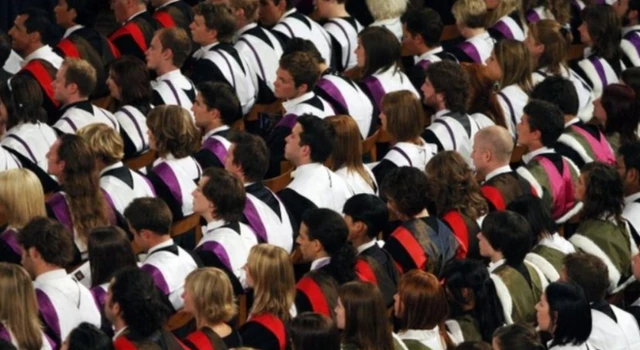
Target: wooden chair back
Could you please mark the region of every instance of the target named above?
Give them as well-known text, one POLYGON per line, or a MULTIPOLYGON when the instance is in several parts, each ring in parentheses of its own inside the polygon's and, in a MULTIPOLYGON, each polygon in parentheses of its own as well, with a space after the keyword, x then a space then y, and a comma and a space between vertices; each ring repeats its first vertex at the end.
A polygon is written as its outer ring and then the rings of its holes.
POLYGON ((264 180, 264 185, 270 189, 274 192, 277 192, 285 188, 292 180, 292 176, 293 168, 291 168, 280 175, 276 177, 269 179, 264 180))
POLYGON ((516 145, 512 153, 510 163, 519 163, 521 160, 523 155, 527 153, 527 149, 525 146, 517 145, 516 145))
POLYGON ((165 327, 167 330, 172 332, 181 328, 185 326, 192 320, 194 316, 190 313, 183 310, 181 310, 170 316, 166 323, 165 327))
POLYGON ((171 237, 177 237, 187 233, 191 231, 191 230, 195 230, 195 243, 199 242, 202 237, 202 228, 200 225, 200 216, 197 214, 193 214, 178 221, 173 223, 171 230, 171 237))
POLYGON ((255 104, 249 112, 244 118, 245 121, 258 121, 260 113, 268 113, 272 114, 277 113, 282 113, 283 109, 281 100, 278 100, 270 104, 255 104))
POLYGON ((138 170, 147 166, 153 163, 157 157, 157 152, 153 150, 149 150, 135 157, 124 161, 124 164, 129 168, 133 170, 138 170))

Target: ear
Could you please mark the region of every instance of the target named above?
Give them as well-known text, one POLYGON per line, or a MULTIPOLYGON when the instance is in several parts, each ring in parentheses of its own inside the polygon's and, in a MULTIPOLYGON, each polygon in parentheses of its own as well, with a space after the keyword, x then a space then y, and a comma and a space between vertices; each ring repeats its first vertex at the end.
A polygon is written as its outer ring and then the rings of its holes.
POLYGON ((361 221, 358 221, 354 222, 354 227, 358 234, 366 233, 367 229, 367 225, 361 221))
POLYGON ((172 60, 173 54, 172 50, 167 48, 163 48, 161 54, 163 58, 163 59, 168 60, 172 60))
POLYGON ((638 10, 633 10, 629 11, 628 16, 627 14, 628 19, 633 20, 638 18, 638 10))
POLYGON ((282 12, 283 13, 287 11, 286 7, 287 3, 288 0, 280 0, 279 4, 277 6, 282 12))
POLYGON ((207 113, 210 113, 213 119, 222 119, 222 118, 221 114, 219 110, 215 108, 213 108, 207 113))
POLYGON ((72 8, 69 12, 70 12, 71 16, 73 21, 75 22, 76 18, 77 20, 78 15, 76 10, 72 8))
POLYGON ((237 8, 235 12, 235 16, 238 18, 245 18, 245 14, 244 9, 240 8, 237 8))
POLYGON ((309 145, 303 145, 300 150, 302 155, 304 156, 308 156, 310 157, 311 150, 309 145))
POLYGON ((41 42, 41 36, 39 32, 35 31, 31 33, 29 33, 27 34, 31 43, 34 43, 41 42))
POLYGON ((61 172, 65 172, 64 171, 66 167, 66 161, 64 161, 60 160, 59 162, 61 170, 61 172))
POLYGON ((633 183, 637 183, 638 181, 639 172, 637 169, 631 168, 633 169, 628 169, 627 172, 625 176, 629 181, 633 183))
POLYGON ((217 30, 213 29, 207 29, 207 33, 209 34, 210 38, 215 39, 219 38, 218 37, 218 33, 217 30))
POLYGON ((35 259, 40 259, 41 257, 41 256, 38 250, 34 247, 31 247, 27 250, 27 254, 30 258, 35 259))
POLYGON ((320 252, 324 250, 324 249, 320 241, 316 239, 311 241, 314 252, 320 252))
POLYGON ((532 136, 537 140, 541 140, 541 131, 539 130, 534 130, 536 131, 532 131, 532 136))
POLYGON ((302 84, 295 89, 300 93, 305 93, 309 92, 309 88, 307 84, 304 83, 302 84))

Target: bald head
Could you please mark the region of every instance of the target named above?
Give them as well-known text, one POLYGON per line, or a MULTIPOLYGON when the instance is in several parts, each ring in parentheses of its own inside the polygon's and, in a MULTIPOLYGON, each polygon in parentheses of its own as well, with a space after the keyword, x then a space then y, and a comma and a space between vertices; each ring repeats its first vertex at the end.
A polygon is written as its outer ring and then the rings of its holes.
POLYGON ((500 126, 494 125, 482 129, 477 132, 474 138, 474 151, 475 155, 473 158, 476 169, 481 175, 485 175, 490 172, 498 168, 509 164, 514 146, 513 140, 508 130, 500 126))

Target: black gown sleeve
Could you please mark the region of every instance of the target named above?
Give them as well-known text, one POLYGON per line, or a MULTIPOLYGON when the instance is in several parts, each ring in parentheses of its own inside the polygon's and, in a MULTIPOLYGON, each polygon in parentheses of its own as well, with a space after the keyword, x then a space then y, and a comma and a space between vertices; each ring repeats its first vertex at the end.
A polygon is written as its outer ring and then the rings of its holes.
MULTIPOLYGON (((303 214, 309 209, 318 208, 315 204, 308 199, 289 188, 286 188, 277 193, 279 197, 290 214, 290 216, 294 222, 300 224, 303 214)), ((300 227, 295 227, 294 230, 297 236, 298 228, 300 227)))
POLYGON ((437 146, 437 148, 438 152, 442 152, 444 149, 443 145, 433 131, 427 128, 426 130, 425 128, 422 134, 422 137, 425 142, 433 144, 437 146))
POLYGON ((383 183, 382 182, 387 175, 388 174, 393 170, 397 168, 397 165, 390 161, 386 159, 384 159, 378 163, 372 170, 372 172, 379 186, 383 183))
POLYGON ((227 268, 218 257, 217 255, 212 252, 196 249, 194 252, 198 258, 202 265, 200 266, 209 267, 214 267, 222 270, 229 278, 232 284, 234 291, 235 295, 243 294, 244 290, 240 282, 234 273, 227 268))
POLYGON ((280 345, 275 335, 269 330, 262 325, 256 322, 247 322, 239 329, 243 342, 243 346, 264 350, 280 350, 280 345))
POLYGON ((184 217, 182 210, 182 205, 178 201, 172 194, 171 191, 164 181, 156 174, 150 170, 146 176, 151 183, 156 193, 157 197, 162 199, 167 204, 170 209, 172 213, 174 222, 179 220, 184 217))
POLYGON ((203 170, 211 167, 224 168, 224 165, 220 161, 213 153, 206 149, 201 149, 193 155, 194 158, 200 165, 203 170))

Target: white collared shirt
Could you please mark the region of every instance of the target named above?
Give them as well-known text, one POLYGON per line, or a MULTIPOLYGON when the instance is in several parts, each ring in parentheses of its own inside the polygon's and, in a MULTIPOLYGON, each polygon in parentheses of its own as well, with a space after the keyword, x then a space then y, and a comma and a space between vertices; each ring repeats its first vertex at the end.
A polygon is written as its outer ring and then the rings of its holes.
POLYGON ((203 46, 202 46, 194 53, 193 57, 197 59, 202 59, 206 52, 207 52, 212 48, 219 44, 221 42, 217 41, 216 42, 203 46))
POLYGON ((369 242, 365 243, 361 245, 356 248, 357 252, 358 256, 359 255, 364 251, 376 245, 376 239, 373 239, 369 242))
POLYGON ((310 272, 311 271, 313 271, 329 264, 331 258, 329 257, 324 257, 314 260, 311 264, 310 272))
POLYGON ((568 128, 570 126, 579 122, 580 122, 580 119, 577 117, 573 117, 572 119, 564 123, 564 128, 568 128))
POLYGON ((205 233, 209 232, 223 226, 228 223, 223 220, 218 219, 214 219, 213 221, 208 222, 206 226, 205 227, 205 233))
POLYGON ((633 194, 632 194, 624 198, 625 204, 628 204, 633 202, 638 199, 640 199, 640 192, 638 192, 633 194))
POLYGON ((117 162, 111 165, 109 165, 104 168, 100 171, 99 176, 101 176, 108 171, 114 169, 119 168, 124 166, 123 162, 119 161, 121 162, 117 162))
POLYGON ((544 146, 536 150, 529 152, 526 154, 522 156, 522 159, 525 164, 528 164, 532 159, 538 155, 543 154, 551 153, 555 153, 554 149, 544 146))
POLYGON ((445 114, 450 113, 450 110, 449 110, 445 108, 445 109, 440 110, 435 113, 432 117, 432 122, 438 118, 440 118, 444 116, 445 114))
POLYGON ((235 32, 233 41, 235 42, 246 32, 256 27, 257 27, 257 23, 253 22, 247 24, 235 32))
POLYGON ((65 270, 61 268, 60 269, 56 269, 51 271, 46 272, 36 277, 35 280, 37 282, 46 282, 54 280, 63 278, 65 279, 69 278, 65 270))
POLYGON ((174 245, 174 243, 173 239, 168 239, 168 240, 148 249, 147 253, 147 257, 152 253, 163 248, 168 247, 174 245))
POLYGON ((48 62, 53 65, 58 70, 62 64, 63 58, 56 54, 50 46, 45 45, 34 51, 26 57, 24 59, 21 63, 22 67, 26 66, 31 60, 37 59, 41 59, 48 62))
POLYGON ((283 108, 287 111, 291 110, 297 105, 303 102, 313 98, 316 96, 314 92, 310 91, 292 99, 285 101, 282 104, 283 108))
POLYGON ((423 60, 429 60, 429 58, 435 55, 435 54, 443 52, 443 48, 440 46, 429 50, 422 54, 414 57, 414 63, 417 63, 423 60))
POLYGON ((495 262, 490 262, 488 266, 489 273, 491 273, 501 266, 505 264, 506 264, 506 259, 503 258, 495 262))
POLYGON ((546 236, 540 240, 538 244, 552 248, 560 251, 565 254, 569 254, 575 252, 575 247, 568 241, 561 236, 557 232, 549 236, 546 236))
POLYGON ((220 131, 230 130, 229 129, 231 128, 227 125, 223 125, 209 131, 203 136, 202 140, 203 142, 211 136, 216 133, 220 131))
POLYGON ((623 27, 621 32, 623 37, 628 33, 632 31, 635 31, 640 30, 640 24, 638 25, 631 26, 625 27, 623 27))
POLYGON ((123 334, 125 330, 128 329, 128 326, 124 326, 124 327, 117 331, 115 333, 112 339, 114 341, 123 334))
POLYGON ((156 10, 156 11, 160 9, 164 8, 173 3, 176 3, 180 0, 170 0, 164 4, 157 7, 156 10))
POLYGON ((78 24, 71 27, 67 28, 63 36, 63 39, 68 37, 71 34, 77 30, 84 28, 84 26, 79 24, 78 24))
POLYGON ((485 180, 486 181, 490 180, 492 178, 504 173, 510 173, 512 170, 510 166, 509 165, 505 165, 498 168, 497 168, 490 172, 486 175, 485 180))
POLYGON ((294 7, 284 13, 281 17, 278 22, 280 22, 289 15, 297 11, 298 10, 294 7))

